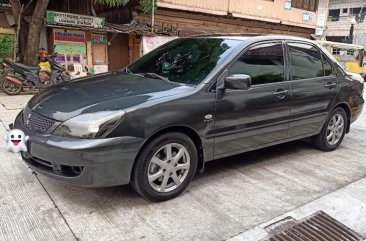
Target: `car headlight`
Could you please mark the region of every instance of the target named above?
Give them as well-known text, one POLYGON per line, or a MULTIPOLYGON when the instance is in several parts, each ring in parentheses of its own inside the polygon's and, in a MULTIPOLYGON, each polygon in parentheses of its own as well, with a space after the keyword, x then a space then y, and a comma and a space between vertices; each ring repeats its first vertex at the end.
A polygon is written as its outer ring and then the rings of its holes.
POLYGON ((82 114, 78 116, 72 118, 66 121, 59 126, 52 134, 57 136, 72 137, 84 138, 89 139, 94 138, 105 137, 122 118, 125 114, 125 111, 101 111, 101 112, 82 114))

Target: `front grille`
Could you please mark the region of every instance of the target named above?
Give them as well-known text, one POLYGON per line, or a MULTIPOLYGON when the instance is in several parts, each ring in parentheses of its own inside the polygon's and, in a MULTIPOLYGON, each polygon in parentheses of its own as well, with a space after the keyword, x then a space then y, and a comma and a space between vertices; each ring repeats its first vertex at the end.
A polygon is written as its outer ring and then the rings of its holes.
POLYGON ((46 132, 51 126, 55 124, 55 121, 40 115, 34 112, 32 112, 27 116, 25 116, 25 126, 29 129, 35 132, 42 133, 46 132))
POLYGON ((56 175, 66 177, 76 177, 82 174, 83 170, 84 170, 84 166, 71 166, 67 165, 55 164, 45 160, 32 156, 28 153, 24 153, 22 152, 21 154, 24 161, 25 161, 29 164, 34 167, 36 167, 41 170, 56 175))

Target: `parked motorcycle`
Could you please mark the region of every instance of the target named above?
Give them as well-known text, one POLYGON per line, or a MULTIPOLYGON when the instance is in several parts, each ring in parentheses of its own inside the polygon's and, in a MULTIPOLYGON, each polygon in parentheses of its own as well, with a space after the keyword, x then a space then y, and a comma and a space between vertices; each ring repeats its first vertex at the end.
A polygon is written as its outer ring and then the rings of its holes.
POLYGON ((46 56, 51 65, 52 73, 49 80, 47 80, 42 83, 40 79, 39 74, 40 66, 29 66, 19 63, 12 62, 4 59, 4 67, 3 74, 4 78, 1 83, 2 90, 9 95, 17 95, 21 93, 24 88, 31 90, 39 90, 44 89, 52 85, 60 83, 66 81, 70 79, 65 69, 54 61, 54 58, 58 55, 54 54, 46 56))

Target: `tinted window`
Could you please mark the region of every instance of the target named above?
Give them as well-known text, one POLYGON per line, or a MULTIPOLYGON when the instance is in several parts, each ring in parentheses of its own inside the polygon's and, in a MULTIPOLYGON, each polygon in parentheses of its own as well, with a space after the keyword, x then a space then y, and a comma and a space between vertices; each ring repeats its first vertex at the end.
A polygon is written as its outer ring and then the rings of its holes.
POLYGON ((213 70, 215 68, 221 64, 227 57, 241 42, 240 40, 233 40, 217 38, 181 38, 173 41, 154 50, 140 58, 138 61, 129 66, 129 71, 135 74, 154 73, 164 77, 171 81, 186 84, 196 85, 202 82, 213 70))
POLYGON ((281 43, 267 43, 254 46, 244 53, 238 61, 234 63, 232 67, 229 70, 229 75, 236 74, 246 74, 252 77, 252 84, 255 85, 275 82, 279 82, 284 80, 284 61, 282 45, 281 43))
POLYGON ((322 60, 320 53, 317 48, 311 45, 299 43, 288 43, 290 56, 292 80, 306 79, 324 76, 322 60))
POLYGON ((327 58, 323 55, 322 54, 323 64, 324 72, 324 76, 328 76, 332 75, 332 67, 330 63, 327 58))

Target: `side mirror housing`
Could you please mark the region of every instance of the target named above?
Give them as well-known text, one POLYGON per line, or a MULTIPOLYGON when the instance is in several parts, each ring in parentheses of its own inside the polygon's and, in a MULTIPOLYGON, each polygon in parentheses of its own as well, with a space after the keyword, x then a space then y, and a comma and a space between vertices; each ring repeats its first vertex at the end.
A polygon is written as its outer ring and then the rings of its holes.
POLYGON ((225 79, 225 89, 240 90, 246 90, 250 88, 251 84, 251 78, 249 75, 243 74, 235 74, 233 75, 227 76, 225 79))

